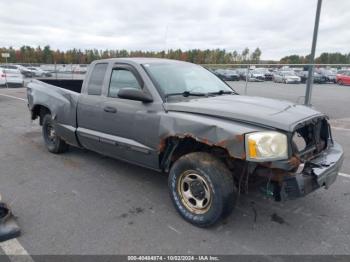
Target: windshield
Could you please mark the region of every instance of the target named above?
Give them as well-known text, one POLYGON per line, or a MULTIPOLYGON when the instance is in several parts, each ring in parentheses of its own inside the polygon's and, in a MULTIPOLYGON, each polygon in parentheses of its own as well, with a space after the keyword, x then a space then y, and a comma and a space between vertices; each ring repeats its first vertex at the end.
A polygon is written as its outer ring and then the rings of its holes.
POLYGON ((165 96, 170 94, 177 93, 189 92, 202 93, 208 93, 224 91, 225 92, 233 92, 233 90, 227 85, 212 73, 200 66, 192 64, 186 63, 154 63, 150 64, 143 64, 144 68, 149 74, 156 85, 160 88, 162 92, 165 96))

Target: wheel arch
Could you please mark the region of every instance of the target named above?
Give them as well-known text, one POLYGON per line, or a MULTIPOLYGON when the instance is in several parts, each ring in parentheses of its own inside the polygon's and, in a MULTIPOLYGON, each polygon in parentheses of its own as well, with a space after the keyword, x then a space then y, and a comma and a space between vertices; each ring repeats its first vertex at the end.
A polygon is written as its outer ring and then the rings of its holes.
POLYGON ((42 125, 44 116, 47 114, 51 114, 51 111, 48 106, 43 105, 39 104, 35 104, 31 110, 31 119, 34 120, 38 118, 39 116, 39 121, 40 125, 42 125))
MULTIPOLYGON (((230 155, 229 151, 222 143, 216 144, 210 143, 209 141, 197 138, 189 135, 183 136, 170 136, 162 140, 160 147, 159 154, 159 159, 160 167, 163 171, 168 172, 174 162, 184 155, 194 152, 208 152, 221 159, 230 167, 230 163, 233 163, 236 159, 237 161, 241 160, 230 155)), ((245 157, 244 155, 242 159, 245 157)))

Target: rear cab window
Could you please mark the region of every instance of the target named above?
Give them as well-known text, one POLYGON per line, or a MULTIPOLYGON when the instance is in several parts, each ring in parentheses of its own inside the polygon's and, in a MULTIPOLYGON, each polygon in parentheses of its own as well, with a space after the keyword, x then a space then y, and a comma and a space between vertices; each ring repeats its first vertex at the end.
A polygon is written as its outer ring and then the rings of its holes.
POLYGON ((93 69, 89 80, 87 86, 87 91, 88 95, 101 95, 103 83, 108 65, 108 63, 99 63, 95 65, 93 69))

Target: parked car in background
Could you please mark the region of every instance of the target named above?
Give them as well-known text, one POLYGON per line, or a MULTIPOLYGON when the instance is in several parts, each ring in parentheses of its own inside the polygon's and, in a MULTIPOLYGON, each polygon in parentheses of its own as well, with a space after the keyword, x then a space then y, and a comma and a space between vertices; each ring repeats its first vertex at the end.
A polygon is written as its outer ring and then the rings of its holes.
MULTIPOLYGON (((320 84, 328 82, 328 78, 316 72, 314 72, 314 76, 313 81, 314 83, 318 83, 320 84)), ((296 75, 300 77, 301 81, 301 83, 305 83, 307 81, 308 77, 308 71, 301 71, 296 73, 296 75)))
POLYGON ((24 78, 20 71, 18 69, 0 68, 0 85, 3 86, 7 85, 14 86, 23 86, 24 82, 24 78))
POLYGON ((336 83, 336 73, 329 69, 324 69, 320 68, 322 69, 316 69, 316 72, 322 76, 323 77, 324 77, 326 82, 329 82, 336 83))
POLYGON ((238 72, 236 70, 228 69, 218 69, 214 71, 214 75, 215 74, 221 79, 225 81, 239 81, 240 78, 238 72))
POLYGON ((294 71, 277 71, 273 76, 273 81, 277 83, 279 82, 282 83, 287 83, 285 84, 292 83, 299 83, 301 82, 301 78, 300 77, 296 75, 294 71))
POLYGON ((245 81, 256 82, 260 82, 265 80, 265 78, 264 74, 257 70, 253 69, 251 69, 247 72, 246 68, 245 70, 242 70, 240 78, 245 81))
POLYGON ((73 73, 80 74, 85 74, 87 71, 88 65, 84 64, 80 64, 75 66, 74 66, 72 70, 73 73))
POLYGON ((315 72, 314 71, 314 76, 313 81, 314 83, 318 83, 321 84, 329 82, 328 80, 329 78, 319 73, 315 72))
POLYGON ((269 80, 270 82, 273 78, 273 73, 268 70, 269 69, 263 68, 256 68, 255 71, 259 72, 264 75, 264 80, 269 80))
POLYGON ((350 71, 346 71, 341 74, 337 74, 336 77, 336 82, 340 85, 350 85, 350 71))
POLYGON ((237 68, 236 70, 239 76, 240 80, 245 80, 246 77, 245 77, 247 70, 246 68, 237 68))
POLYGON ((25 76, 27 76, 26 73, 29 73, 29 69, 28 71, 27 68, 21 65, 9 64, 2 64, 4 65, 0 65, 1 68, 11 69, 18 70, 25 76))
POLYGON ((41 69, 42 68, 36 67, 27 67, 27 70, 31 73, 31 77, 48 77, 52 76, 52 73, 41 69))
POLYGON ((338 70, 336 74, 336 75, 340 75, 350 71, 349 69, 340 69, 342 70, 338 70))

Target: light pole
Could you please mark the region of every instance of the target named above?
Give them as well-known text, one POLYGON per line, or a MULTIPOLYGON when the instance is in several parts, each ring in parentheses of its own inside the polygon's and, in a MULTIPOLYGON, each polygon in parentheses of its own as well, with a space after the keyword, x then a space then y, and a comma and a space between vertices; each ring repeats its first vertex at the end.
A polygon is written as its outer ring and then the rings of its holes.
MULTIPOLYGON (((10 55, 9 53, 2 53, 1 55, 4 59, 5 57, 6 65, 7 65, 8 60, 7 60, 10 55)), ((5 78, 5 84, 8 89, 7 77, 7 74, 8 73, 4 72, 5 78)))
POLYGON ((306 89, 305 100, 304 104, 308 106, 311 106, 311 104, 312 88, 314 76, 314 62, 315 52, 317 40, 318 31, 320 14, 321 10, 322 0, 318 0, 317 5, 315 21, 313 36, 312 46, 311 51, 309 62, 308 75, 306 89))

